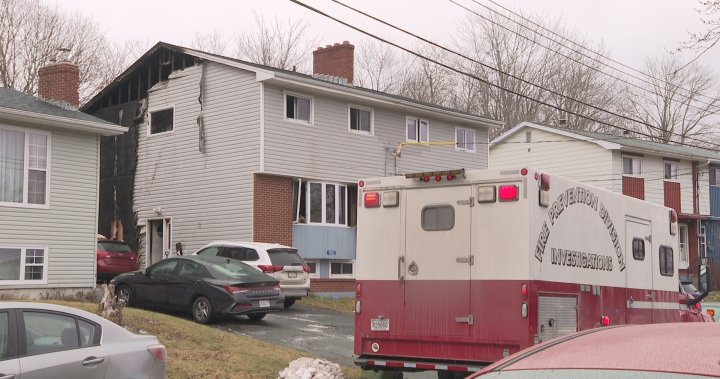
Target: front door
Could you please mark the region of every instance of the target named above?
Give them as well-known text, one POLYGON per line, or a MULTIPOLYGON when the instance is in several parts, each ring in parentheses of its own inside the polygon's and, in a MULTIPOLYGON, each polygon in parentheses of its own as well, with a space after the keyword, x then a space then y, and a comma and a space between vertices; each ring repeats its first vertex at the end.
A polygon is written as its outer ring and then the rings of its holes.
POLYGON ((147 267, 169 257, 171 254, 171 218, 165 218, 163 219, 157 219, 147 220, 146 229, 146 258, 147 267))
POLYGON ((406 226, 404 268, 405 301, 404 322, 405 334, 424 336, 469 336, 474 317, 470 313, 470 265, 472 261, 470 246, 471 214, 471 186, 466 186, 452 187, 407 190, 406 226))
POLYGON ((627 288, 626 292, 627 302, 627 324, 645 324, 653 322, 653 299, 652 295, 653 281, 652 272, 654 265, 651 230, 651 225, 649 221, 637 219, 628 219, 626 223, 626 278, 627 288))

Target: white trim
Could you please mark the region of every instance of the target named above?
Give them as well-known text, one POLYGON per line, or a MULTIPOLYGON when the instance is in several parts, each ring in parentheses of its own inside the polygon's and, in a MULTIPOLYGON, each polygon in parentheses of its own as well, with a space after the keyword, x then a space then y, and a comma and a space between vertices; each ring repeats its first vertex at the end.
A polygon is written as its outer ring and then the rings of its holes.
POLYGON ((162 135, 173 134, 175 130, 176 126, 176 114, 175 103, 166 105, 153 107, 152 109, 148 109, 147 114, 148 121, 147 122, 147 128, 146 132, 148 139, 152 136, 157 136, 162 135), (172 130, 163 132, 155 133, 151 133, 152 125, 152 113, 161 111, 171 109, 173 110, 172 130))
POLYGON ((15 131, 24 133, 24 137, 23 177, 23 199, 21 203, 13 202, 4 202, 0 201, 0 207, 40 209, 50 209, 50 193, 52 150, 51 151, 52 139, 52 132, 30 128, 24 128, 0 124, 0 129, 15 131), (29 195, 28 190, 29 170, 30 172, 29 163, 30 151, 29 146, 29 134, 43 135, 47 138, 46 155, 46 168, 43 170, 37 170, 46 172, 45 185, 45 200, 43 204, 34 204, 28 203, 28 199, 29 195))
POLYGON ((318 278, 320 277, 319 273, 320 269, 320 261, 318 260, 304 260, 306 264, 315 264, 315 273, 310 272, 309 275, 312 278, 318 278))
POLYGON ((20 280, 0 280, 0 287, 8 285, 44 284, 47 284, 48 280, 47 275, 48 275, 49 257, 49 246, 30 245, 18 246, 0 245, 0 249, 17 249, 21 250, 20 263, 20 280), (27 249, 32 249, 43 250, 43 280, 24 280, 25 269, 26 253, 27 249))
POLYGON ((355 134, 373 136, 374 134, 374 109, 370 107, 362 106, 350 103, 349 103, 347 107, 348 127, 348 131, 355 134), (370 112, 370 131, 356 130, 351 128, 351 109, 354 109, 370 112))
MULTIPOLYGON (((473 128, 455 126, 454 131, 455 129, 455 150, 460 151, 472 153, 476 153, 476 141, 475 136, 477 131, 473 128), (471 144, 472 149, 460 148, 458 145, 457 134, 459 130, 462 130, 464 135, 464 139, 466 139, 468 131, 472 131, 473 136, 471 144)), ((467 140, 464 144, 467 145, 467 140)))
POLYGON ((355 261, 349 260, 330 260, 329 263, 329 268, 328 277, 331 278, 355 278, 355 261), (352 267, 352 274, 333 274, 332 271, 332 265, 335 264, 350 264, 352 267))
POLYGON ((27 122, 35 125, 49 127, 55 127, 59 128, 86 132, 90 132, 106 136, 122 135, 129 129, 113 124, 99 122, 81 120, 70 118, 43 114, 7 108, 0 106, 0 119, 11 121, 27 122))
POLYGON ((496 144, 501 142, 525 127, 532 128, 580 140, 596 144, 608 150, 618 150, 622 148, 622 145, 576 134, 574 133, 563 131, 541 125, 528 122, 521 122, 521 123, 510 129, 490 142, 489 148, 492 148, 496 144))
POLYGON ((265 163, 265 98, 265 94, 264 83, 260 81, 260 172, 264 171, 265 163))
POLYGON ((283 99, 282 97, 283 105, 283 117, 284 121, 304 125, 314 125, 314 97, 309 95, 287 90, 283 90, 283 99), (287 118, 287 96, 292 96, 298 98, 306 99, 310 101, 310 110, 309 121, 293 118, 287 118))

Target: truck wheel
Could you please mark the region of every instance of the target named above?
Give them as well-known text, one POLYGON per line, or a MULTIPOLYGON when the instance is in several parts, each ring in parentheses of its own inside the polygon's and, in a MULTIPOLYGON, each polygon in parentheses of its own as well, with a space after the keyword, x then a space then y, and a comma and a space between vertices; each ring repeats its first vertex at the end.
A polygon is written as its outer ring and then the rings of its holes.
POLYGON ((443 370, 439 370, 438 372, 437 370, 438 379, 460 379, 465 378, 471 374, 472 373, 461 372, 447 371, 443 370))

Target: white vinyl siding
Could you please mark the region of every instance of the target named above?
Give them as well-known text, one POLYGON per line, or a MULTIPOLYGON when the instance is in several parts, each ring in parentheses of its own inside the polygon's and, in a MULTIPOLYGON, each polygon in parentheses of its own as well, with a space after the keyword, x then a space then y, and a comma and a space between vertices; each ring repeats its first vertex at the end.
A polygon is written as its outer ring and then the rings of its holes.
MULTIPOLYGON (((170 246, 182 241, 184 251, 193 252, 211 241, 230 237, 240 240, 252 240, 252 212, 253 174, 260 166, 260 104, 261 84, 257 82, 253 73, 210 62, 205 66, 205 85, 203 105, 205 143, 203 152, 198 151, 199 137, 197 118, 200 111, 198 100, 201 67, 197 66, 173 73, 167 82, 149 91, 148 109, 161 109, 169 104, 174 104, 175 131, 161 138, 148 137, 145 130, 138 130, 138 158, 134 194, 134 203, 139 225, 144 225, 147 218, 172 217, 172 230, 170 246), (162 216, 154 213, 152 208, 162 208, 162 216)), ((139 252, 145 252, 144 238, 141 234, 139 252)), ((278 100, 282 100, 282 93, 278 93, 278 100)))
MULTIPOLYGON (((50 207, 38 208, 2 207, 0 214, 0 224, 2 228, 0 235, 0 247, 41 248, 45 251, 44 259, 47 263, 45 279, 38 283, 26 281, 11 288, 95 288, 95 259, 98 181, 99 169, 98 165, 99 153, 98 135, 72 132, 52 128, 52 135, 46 127, 36 131, 49 135, 49 163, 53 172, 49 177, 48 189, 50 207)), ((0 283, 0 289, 5 284, 0 283)))

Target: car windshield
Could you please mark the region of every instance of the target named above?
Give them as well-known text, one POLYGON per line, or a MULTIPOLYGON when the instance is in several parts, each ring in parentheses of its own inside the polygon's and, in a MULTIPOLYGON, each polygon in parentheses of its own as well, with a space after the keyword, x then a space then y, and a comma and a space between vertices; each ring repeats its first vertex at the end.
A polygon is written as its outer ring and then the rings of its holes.
POLYGON ((300 266, 304 264, 303 260, 295 249, 269 249, 268 252, 271 261, 273 265, 280 266, 300 266))
POLYGON ((114 242, 104 241, 102 242, 98 242, 98 249, 108 252, 133 252, 130 248, 126 243, 122 242, 114 242))

